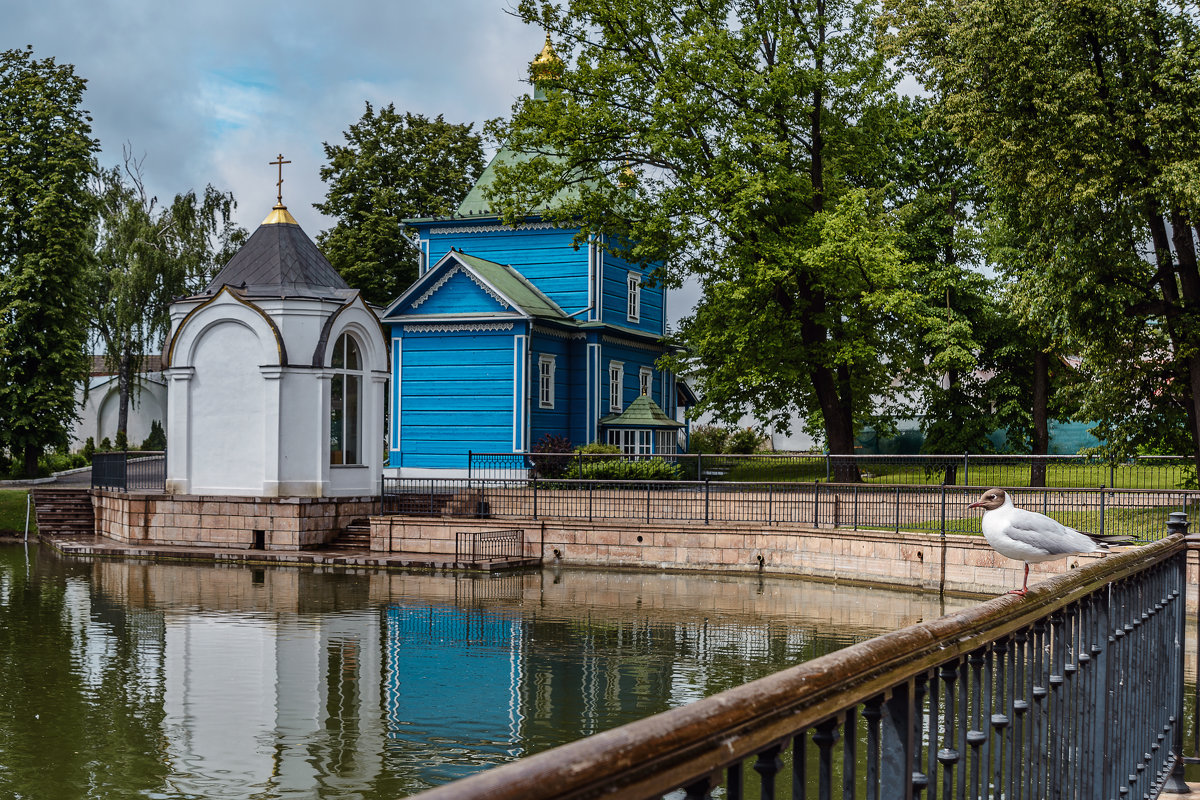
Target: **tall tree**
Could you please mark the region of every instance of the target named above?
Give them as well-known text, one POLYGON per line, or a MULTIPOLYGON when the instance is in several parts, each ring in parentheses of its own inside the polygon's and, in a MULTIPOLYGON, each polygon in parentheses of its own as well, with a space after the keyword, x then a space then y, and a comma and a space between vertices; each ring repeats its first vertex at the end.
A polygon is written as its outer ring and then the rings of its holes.
POLYGON ((1200 34, 1193 7, 1154 0, 1087 0, 1067 6, 1023 0, 902 0, 897 4, 898 26, 914 67, 943 100, 940 117, 956 138, 975 153, 1006 225, 1020 236, 1031 268, 1020 275, 1026 308, 1047 332, 1062 322, 1083 359, 1082 371, 1093 379, 1079 386, 1079 416, 1099 420, 1113 452, 1134 450, 1148 433, 1200 461, 1200 327, 1195 324, 1200 298, 1196 240, 1200 206, 1200 122, 1195 113, 1200 97, 1200 34))
POLYGON ((871 410, 870 396, 885 386, 904 343, 895 333, 904 299, 893 290, 904 282, 887 216, 874 187, 883 155, 880 144, 893 79, 873 40, 871 4, 844 0, 674 0, 668 3, 645 0, 522 0, 519 16, 549 30, 567 63, 540 82, 538 95, 518 101, 511 121, 490 123, 490 133, 527 157, 498 170, 494 199, 511 223, 555 200, 546 217, 582 227, 580 239, 603 233, 608 247, 634 263, 663 263, 660 279, 673 282, 688 273, 700 276, 707 296, 684 330, 694 356, 683 364, 700 370, 707 406, 732 417, 745 409, 780 422, 795 413, 816 418, 832 453, 852 453, 855 423, 871 410))
POLYGON ((35 58, 31 48, 0 52, 0 439, 11 454, 21 459, 25 475, 35 475, 38 457, 46 446, 66 446, 70 422, 76 418, 75 389, 88 372, 87 342, 86 273, 89 233, 95 206, 87 184, 94 173, 93 154, 98 145, 90 135, 90 116, 81 106, 86 81, 75 74, 73 66, 35 58))
POLYGON ((368 302, 385 306, 416 278, 419 252, 404 231, 403 219, 450 214, 467 193, 484 167, 481 138, 469 124, 447 123, 441 115, 432 120, 419 114, 397 113, 392 103, 375 111, 369 102, 362 117, 345 132, 346 145, 323 144, 328 162, 319 173, 329 187, 325 201, 314 205, 317 210, 338 219, 332 228, 319 234, 317 240, 327 258, 352 287, 359 289, 368 302))
POLYGON ((159 352, 170 326, 169 307, 173 297, 199 291, 246 237, 246 231, 230 221, 236 204, 231 193, 223 193, 209 185, 200 197, 193 190, 177 195, 169 206, 162 207, 145 189, 141 161, 133 158, 128 147, 124 148, 124 165, 100 172, 94 187, 100 210, 96 232, 93 280, 93 331, 104 349, 107 366, 117 374, 119 397, 117 430, 120 437, 127 431, 129 407, 137 373, 142 372, 145 356, 159 352))

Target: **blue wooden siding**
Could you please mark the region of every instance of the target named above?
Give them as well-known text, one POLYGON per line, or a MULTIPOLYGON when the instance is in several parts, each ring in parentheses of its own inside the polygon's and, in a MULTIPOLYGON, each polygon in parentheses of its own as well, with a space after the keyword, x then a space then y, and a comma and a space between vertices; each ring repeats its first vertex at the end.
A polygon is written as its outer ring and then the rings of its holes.
POLYGON ((603 270, 603 323, 644 331, 656 335, 663 335, 664 288, 660 284, 652 286, 648 270, 641 270, 610 254, 605 252, 603 270), (630 322, 627 317, 628 303, 627 279, 631 271, 641 275, 641 297, 639 319, 637 323, 630 322))
POLYGON ((511 452, 513 436, 513 331, 489 332, 404 332, 399 349, 400 377, 394 384, 398 393, 397 449, 392 451, 390 467, 466 469, 468 450, 500 452, 511 452))
POLYGON ((530 351, 530 380, 528 385, 530 401, 530 446, 535 445, 546 435, 567 437, 574 444, 584 444, 573 433, 571 423, 572 417, 578 415, 577 405, 580 395, 572 392, 572 387, 578 382, 575 352, 582 352, 582 343, 535 332, 533 336, 530 351), (555 357, 554 381, 555 385, 554 407, 550 410, 540 406, 540 373, 539 364, 541 355, 551 355, 555 357))
MULTIPOLYGON (((414 308, 410 305, 403 312, 424 315, 463 313, 491 313, 514 310, 510 307, 506 308, 459 268, 434 294, 414 308)), ((419 300, 428 288, 414 296, 413 301, 419 300)), ((451 270, 458 269, 452 266, 451 270)))
MULTIPOLYGON (((582 245, 576 250, 572 242, 575 229, 491 230, 485 232, 440 234, 437 226, 419 228, 421 238, 428 240, 429 266, 438 262, 452 247, 474 256, 513 267, 569 315, 588 307, 588 246, 582 245)), ((465 227, 460 223, 451 226, 453 230, 460 231, 465 227)), ((497 227, 495 221, 488 221, 484 227, 497 227)))
MULTIPOLYGON (((610 411, 609 376, 609 366, 612 361, 623 362, 623 378, 621 408, 623 410, 640 394, 639 371, 642 366, 653 368, 655 360, 660 353, 641 348, 609 341, 604 341, 601 350, 601 376, 603 383, 601 390, 601 417, 615 412, 610 411)), ((662 407, 662 393, 663 383, 657 370, 653 371, 652 378, 652 389, 651 398, 662 407)))

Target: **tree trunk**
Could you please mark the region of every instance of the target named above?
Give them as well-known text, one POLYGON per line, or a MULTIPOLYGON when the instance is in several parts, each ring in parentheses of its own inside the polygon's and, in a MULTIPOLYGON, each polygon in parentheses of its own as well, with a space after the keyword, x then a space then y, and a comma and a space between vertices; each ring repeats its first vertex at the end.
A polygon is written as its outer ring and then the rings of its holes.
POLYGON ((861 478, 854 454, 853 416, 846 407, 846 399, 839 396, 838 382, 832 369, 820 366, 812 373, 812 380, 819 404, 821 408, 831 465, 831 480, 841 483, 859 482, 861 478))
POLYGON ((41 452, 41 448, 34 444, 30 443, 24 446, 23 455, 23 467, 24 473, 27 478, 32 478, 37 477, 38 465, 38 459, 41 452))
MULTIPOLYGON (((1200 277, 1192 229, 1182 214, 1177 209, 1171 212, 1172 237, 1175 250, 1175 262, 1179 278, 1183 311, 1194 314, 1200 307, 1200 277)), ((1182 351, 1189 354, 1184 361, 1187 372, 1186 400, 1192 437, 1192 454, 1200 475, 1200 354, 1197 350, 1200 345, 1197 334, 1186 315, 1178 332, 1186 343, 1182 351)))
POLYGON ((1032 453, 1035 457, 1031 461, 1030 487, 1045 487, 1047 462, 1035 456, 1048 454, 1049 447, 1048 424, 1049 374, 1049 354, 1039 349, 1034 353, 1033 362, 1032 411, 1032 453))
POLYGON ((131 377, 131 359, 129 353, 125 352, 121 356, 118 369, 119 407, 118 413, 117 436, 118 440, 124 440, 128 445, 127 438, 131 377))

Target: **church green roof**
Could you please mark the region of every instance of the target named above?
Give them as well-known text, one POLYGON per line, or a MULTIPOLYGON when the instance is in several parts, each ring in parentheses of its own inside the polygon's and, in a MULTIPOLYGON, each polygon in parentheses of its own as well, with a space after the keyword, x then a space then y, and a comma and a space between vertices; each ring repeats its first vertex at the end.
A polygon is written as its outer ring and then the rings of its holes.
MULTIPOLYGON (((486 197, 486 192, 490 191, 496 180, 498 167, 505 165, 510 166, 530 160, 533 155, 516 151, 505 145, 489 163, 454 213, 456 217, 495 216, 499 213, 494 211, 486 197)), ((560 190, 547 204, 528 210, 534 215, 557 205, 577 192, 569 187, 560 190)))
POLYGON ((606 426, 674 428, 681 428, 685 425, 671 418, 647 395, 639 395, 622 413, 607 416, 600 419, 599 423, 606 426))
POLYGON ((477 273, 480 277, 514 302, 529 315, 534 317, 567 320, 568 318, 559 306, 519 273, 511 267, 484 259, 456 250, 453 255, 477 273))

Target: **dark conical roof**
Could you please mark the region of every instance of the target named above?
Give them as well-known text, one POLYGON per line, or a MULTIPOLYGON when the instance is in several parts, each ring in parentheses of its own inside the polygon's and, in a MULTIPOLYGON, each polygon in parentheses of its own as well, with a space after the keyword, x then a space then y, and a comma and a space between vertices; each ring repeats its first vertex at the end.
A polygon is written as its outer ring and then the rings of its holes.
POLYGON ((242 290, 247 296, 295 296, 344 299, 354 292, 282 205, 277 206, 244 245, 216 275, 206 289, 207 294, 214 294, 224 286, 242 290))

